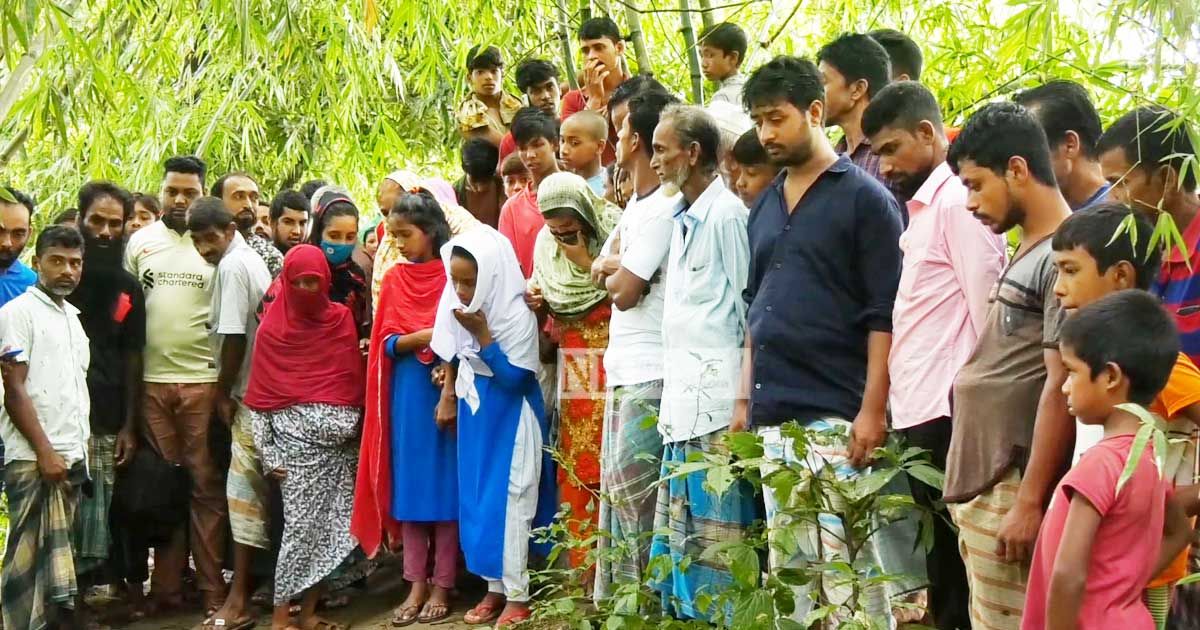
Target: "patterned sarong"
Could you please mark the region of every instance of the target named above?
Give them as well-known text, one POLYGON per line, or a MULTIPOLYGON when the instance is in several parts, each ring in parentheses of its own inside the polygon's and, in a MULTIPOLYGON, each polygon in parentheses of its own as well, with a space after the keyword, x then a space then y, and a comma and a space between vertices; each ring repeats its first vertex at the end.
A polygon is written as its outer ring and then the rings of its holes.
POLYGON ((657 492, 663 446, 656 422, 662 394, 662 380, 611 388, 607 395, 602 453, 599 523, 602 531, 598 544, 598 565, 594 596, 597 601, 611 595, 615 584, 641 583, 648 558, 651 533, 653 529, 657 492))
POLYGON ((92 497, 82 496, 80 500, 76 528, 75 548, 76 554, 76 571, 78 575, 85 575, 102 567, 108 559, 111 542, 109 518, 115 474, 115 448, 117 439, 115 435, 99 435, 93 434, 89 437, 88 456, 88 471, 93 483, 92 497))
MULTIPOLYGON (((714 597, 734 582, 729 566, 717 558, 701 560, 704 550, 716 544, 741 541, 757 516, 752 486, 743 481, 735 482, 720 498, 705 490, 706 472, 702 471, 672 479, 658 488, 655 518, 655 529, 650 552, 651 561, 657 556, 669 554, 673 565, 670 574, 662 581, 657 581, 652 585, 661 593, 664 610, 673 616, 700 619, 712 619, 718 616, 716 610, 699 610, 696 597, 705 594, 714 597), (691 562, 684 571, 679 568, 685 557, 691 562)), ((663 451, 661 475, 667 477, 673 468, 705 453, 718 452, 727 449, 721 441, 726 431, 722 429, 691 440, 665 444, 663 451)))
POLYGON ((77 464, 69 471, 68 482, 51 485, 42 481, 36 462, 28 461, 14 461, 7 464, 4 471, 10 519, 3 567, 0 571, 0 597, 2 601, 4 627, 10 630, 42 630, 50 626, 53 614, 52 607, 71 609, 78 591, 72 547, 73 523, 78 505, 79 487, 85 480, 86 472, 82 463, 77 464))

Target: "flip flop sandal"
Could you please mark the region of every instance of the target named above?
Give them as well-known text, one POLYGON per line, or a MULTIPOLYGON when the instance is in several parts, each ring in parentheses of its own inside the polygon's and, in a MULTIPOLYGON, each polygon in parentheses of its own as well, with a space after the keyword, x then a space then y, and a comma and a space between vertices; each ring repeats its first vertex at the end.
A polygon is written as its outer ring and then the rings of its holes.
POLYGON ((423 607, 417 606, 399 607, 393 611, 393 616, 391 622, 392 627, 404 627, 415 624, 420 618, 420 613, 423 607), (408 614, 411 612, 411 616, 408 614))
POLYGON ((479 604, 466 613, 463 618, 464 622, 470 625, 478 625, 489 624, 498 617, 501 611, 503 604, 489 605, 479 604))
POLYGON ((431 624, 445 619, 451 616, 451 607, 449 603, 439 604, 435 604, 427 602, 422 608, 421 612, 416 620, 423 624, 431 624), (437 608, 439 607, 443 609, 442 613, 435 615, 429 615, 425 612, 431 608, 437 608))
POLYGON ((531 610, 527 608, 502 616, 496 623, 494 627, 498 630, 503 628, 507 628, 528 620, 532 614, 531 610))

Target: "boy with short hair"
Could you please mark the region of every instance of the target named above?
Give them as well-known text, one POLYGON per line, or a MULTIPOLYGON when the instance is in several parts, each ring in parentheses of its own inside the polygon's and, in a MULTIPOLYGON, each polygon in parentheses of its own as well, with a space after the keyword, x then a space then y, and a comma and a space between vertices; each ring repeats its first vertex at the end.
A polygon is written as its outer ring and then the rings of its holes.
POLYGON ((718 89, 711 97, 709 103, 725 102, 742 109, 742 90, 747 78, 739 69, 745 59, 748 46, 746 33, 736 24, 725 22, 709 27, 703 31, 700 38, 701 68, 705 78, 718 84, 718 89))
POLYGON ((1062 326, 1060 352, 1068 376, 1062 387, 1072 414, 1087 424, 1103 424, 1104 438, 1086 453, 1056 487, 1036 543, 1021 628, 1029 630, 1047 628, 1153 628, 1151 616, 1142 600, 1142 588, 1152 576, 1166 567, 1186 545, 1188 526, 1180 501, 1172 496, 1169 481, 1160 477, 1150 445, 1138 445, 1135 437, 1143 423, 1138 416, 1122 408, 1129 403, 1148 406, 1166 383, 1180 349, 1177 332, 1169 315, 1151 294, 1138 290, 1123 290, 1105 297, 1079 310, 1062 326), (1132 456, 1140 458, 1127 478, 1124 472, 1132 456))
MULTIPOLYGON (((1148 289, 1159 270, 1161 251, 1149 248, 1149 238, 1134 240, 1128 230, 1114 240, 1113 236, 1132 213, 1138 234, 1146 234, 1153 230, 1150 220, 1122 204, 1109 203, 1080 210, 1064 221, 1053 237, 1052 246, 1058 274, 1055 291, 1065 309, 1073 310, 1085 307, 1110 293, 1129 288, 1148 289)), ((1180 487, 1178 494, 1195 496, 1195 489, 1182 487, 1194 485, 1191 462, 1195 459, 1195 445, 1188 438, 1200 423, 1200 372, 1186 355, 1180 352, 1164 388, 1149 408, 1154 413, 1170 422, 1171 441, 1162 468, 1162 474, 1180 487)), ((1186 551, 1148 584, 1146 597, 1158 628, 1165 627, 1172 585, 1188 573, 1186 551)), ((1077 420, 1077 434, 1074 461, 1078 461, 1087 450, 1103 439, 1103 429, 1077 420)))
POLYGON ((771 162, 757 135, 757 130, 753 128, 744 133, 733 146, 732 155, 738 167, 738 176, 735 182, 735 192, 748 208, 752 208, 759 195, 774 181, 780 170, 779 166, 771 162))
POLYGON ((521 104, 520 100, 503 91, 503 73, 504 63, 500 50, 494 46, 483 47, 475 46, 468 52, 466 64, 471 91, 470 96, 457 108, 456 117, 460 131, 464 138, 482 137, 498 147, 521 104))
POLYGON ((594 193, 603 196, 606 183, 606 175, 601 162, 603 153, 607 144, 608 124, 604 117, 590 110, 584 110, 574 114, 563 121, 560 129, 561 139, 560 148, 562 160, 568 170, 584 178, 594 193))
POLYGON ((500 171, 504 187, 504 192, 507 199, 512 199, 528 186, 530 182, 530 173, 521 160, 519 154, 515 153, 503 159, 500 171))
POLYGON ((538 233, 545 224, 537 202, 537 189, 543 179, 551 174, 558 172, 559 130, 557 120, 535 107, 521 108, 513 120, 512 132, 518 147, 517 153, 530 175, 530 182, 523 191, 508 199, 502 208, 497 229, 511 241, 525 277, 530 278, 533 268, 533 250, 538 233))
MULTIPOLYGON (((526 59, 517 66, 515 73, 515 80, 518 90, 525 96, 526 104, 540 109, 553 117, 557 117, 562 98, 559 69, 552 63, 543 59, 526 59)), ((499 147, 499 159, 502 164, 516 149, 516 143, 510 131, 504 135, 499 147)))
POLYGON ((498 175, 499 152, 496 146, 481 138, 472 138, 464 141, 461 152, 461 164, 464 175, 454 185, 455 194, 459 203, 479 221, 496 228, 500 210, 507 198, 504 192, 504 187, 498 175))

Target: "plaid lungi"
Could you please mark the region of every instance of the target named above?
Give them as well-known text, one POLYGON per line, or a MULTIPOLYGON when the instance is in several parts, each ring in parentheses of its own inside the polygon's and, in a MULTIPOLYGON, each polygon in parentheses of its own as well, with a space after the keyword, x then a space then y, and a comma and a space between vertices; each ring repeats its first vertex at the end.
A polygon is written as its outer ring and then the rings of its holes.
POLYGON ((662 395, 662 380, 633 385, 608 388, 603 435, 599 521, 601 532, 598 543, 598 559, 594 598, 598 600, 612 595, 612 585, 624 583, 641 584, 649 553, 650 536, 653 526, 663 443, 656 423, 662 395))
POLYGON ((78 591, 72 547, 73 525, 78 503, 79 489, 87 476, 82 461, 70 469, 67 481, 51 485, 43 481, 35 461, 12 461, 7 464, 4 471, 10 519, 3 567, 0 571, 0 599, 2 603, 4 627, 10 630, 43 630, 51 625, 53 613, 52 607, 71 609, 78 591))
POLYGON ((231 461, 226 486, 231 532, 235 542, 260 549, 271 549, 267 495, 268 487, 262 468, 261 458, 253 440, 251 416, 246 408, 239 406, 232 429, 231 461))
MULTIPOLYGON (((655 533, 652 539, 650 554, 651 561, 660 555, 670 555, 672 568, 662 581, 654 580, 653 587, 661 593, 664 610, 673 616, 700 619, 714 619, 724 612, 713 610, 699 610, 696 597, 705 594, 714 597, 733 583, 733 576, 728 566, 719 558, 700 559, 704 550, 716 544, 742 541, 758 515, 752 487, 744 481, 737 481, 721 496, 715 496, 705 488, 706 472, 701 471, 672 479, 658 488, 655 518, 655 533), (680 570, 680 564, 687 557, 690 563, 685 570, 680 570)), ((670 475, 673 468, 700 454, 727 450, 722 440, 726 430, 722 429, 690 440, 664 444, 661 473, 662 477, 670 475)))
POLYGON ((80 498, 76 528, 75 548, 76 556, 76 571, 78 575, 84 575, 101 567, 108 560, 111 542, 109 517, 115 473, 115 448, 117 439, 115 435, 99 435, 93 434, 89 437, 88 456, 88 471, 93 483, 93 492, 91 497, 84 496, 80 498))

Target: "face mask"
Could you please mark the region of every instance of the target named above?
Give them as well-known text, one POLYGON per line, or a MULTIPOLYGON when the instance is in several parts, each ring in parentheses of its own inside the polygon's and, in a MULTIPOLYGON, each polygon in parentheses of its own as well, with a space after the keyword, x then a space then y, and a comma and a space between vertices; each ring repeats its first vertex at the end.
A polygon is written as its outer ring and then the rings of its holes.
POLYGON ((335 265, 340 265, 349 259, 355 248, 355 244, 336 244, 326 241, 322 241, 321 248, 330 264, 335 265))

